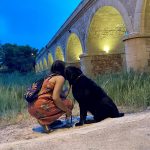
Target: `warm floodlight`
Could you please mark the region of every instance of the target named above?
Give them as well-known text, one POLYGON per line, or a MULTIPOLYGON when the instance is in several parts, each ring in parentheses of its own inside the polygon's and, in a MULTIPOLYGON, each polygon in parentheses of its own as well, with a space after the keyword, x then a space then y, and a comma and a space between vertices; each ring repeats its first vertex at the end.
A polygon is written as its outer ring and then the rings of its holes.
POLYGON ((71 33, 68 39, 67 46, 67 51, 66 55, 68 55, 66 57, 68 62, 74 62, 81 59, 79 57, 80 55, 81 53, 82 55, 82 47, 81 42, 79 38, 75 33, 71 33))
POLYGON ((109 46, 104 46, 104 50, 107 54, 110 50, 109 46))

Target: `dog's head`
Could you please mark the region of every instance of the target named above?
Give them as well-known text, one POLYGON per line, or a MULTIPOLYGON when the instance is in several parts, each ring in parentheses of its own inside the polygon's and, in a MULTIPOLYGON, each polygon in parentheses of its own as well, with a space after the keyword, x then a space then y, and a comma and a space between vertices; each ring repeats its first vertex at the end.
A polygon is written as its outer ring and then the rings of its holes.
POLYGON ((74 66, 68 66, 67 68, 66 66, 65 73, 66 80, 68 80, 70 85, 72 85, 76 80, 82 73, 82 71, 78 68, 74 66))

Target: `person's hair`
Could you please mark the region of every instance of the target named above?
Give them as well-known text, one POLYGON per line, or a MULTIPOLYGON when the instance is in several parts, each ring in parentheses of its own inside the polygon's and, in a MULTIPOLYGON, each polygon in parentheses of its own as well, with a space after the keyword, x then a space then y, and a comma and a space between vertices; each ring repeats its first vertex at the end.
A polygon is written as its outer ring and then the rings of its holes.
POLYGON ((64 73, 65 67, 65 62, 60 60, 55 60, 57 61, 54 61, 51 67, 51 73, 55 73, 61 75, 65 77, 64 73))

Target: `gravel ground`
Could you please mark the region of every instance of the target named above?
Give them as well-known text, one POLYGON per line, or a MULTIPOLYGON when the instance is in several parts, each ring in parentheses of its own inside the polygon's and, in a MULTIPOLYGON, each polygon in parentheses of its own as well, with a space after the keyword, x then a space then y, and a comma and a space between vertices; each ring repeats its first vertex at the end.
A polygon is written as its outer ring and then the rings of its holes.
POLYGON ((145 111, 145 112, 130 114, 125 115, 125 117, 112 119, 113 118, 109 118, 101 122, 82 126, 83 127, 78 127, 66 129, 60 129, 53 132, 49 134, 43 134, 31 131, 33 127, 38 125, 33 121, 29 120, 25 122, 22 122, 16 125, 5 126, 0 128, 0 150, 150 150, 150 111, 145 111))

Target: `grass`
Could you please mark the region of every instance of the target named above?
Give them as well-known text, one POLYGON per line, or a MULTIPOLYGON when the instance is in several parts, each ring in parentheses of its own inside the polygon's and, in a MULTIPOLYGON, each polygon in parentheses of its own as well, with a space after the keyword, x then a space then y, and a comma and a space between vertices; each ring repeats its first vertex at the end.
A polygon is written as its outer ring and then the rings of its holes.
POLYGON ((96 77, 95 80, 98 84, 102 86, 102 87, 114 101, 115 101, 118 106, 124 106, 122 107, 137 109, 137 108, 141 109, 145 109, 149 106, 150 106, 150 84, 150 75, 145 73, 138 73, 132 72, 128 73, 124 72, 125 73, 111 74, 96 77))
MULTIPOLYGON (((128 73, 123 73, 113 74, 101 75, 94 78, 93 78, 108 94, 115 102, 117 105, 123 107, 128 108, 132 108, 132 110, 139 109, 137 110, 141 109, 143 110, 150 106, 150 75, 145 73, 139 73, 132 72, 128 73)), ((5 119, 8 120, 13 120, 19 116, 20 114, 25 117, 28 117, 27 108, 27 104, 24 99, 24 93, 27 86, 29 85, 41 75, 36 75, 33 73, 23 75, 16 73, 12 73, 14 74, 0 74, 0 121, 5 119)), ((74 113, 75 111, 78 115, 78 108, 79 107, 75 106, 74 113)), ((70 93, 70 97, 72 100, 72 96, 70 93)))
POLYGON ((24 99, 24 94, 25 90, 32 82, 38 78, 38 76, 33 73, 28 74, 24 75, 22 75, 18 73, 14 73, 12 74, 0 74, 0 118, 1 120, 4 119, 8 120, 11 119, 13 120, 18 114, 22 114, 24 115, 26 111, 27 105, 27 104, 24 99))

